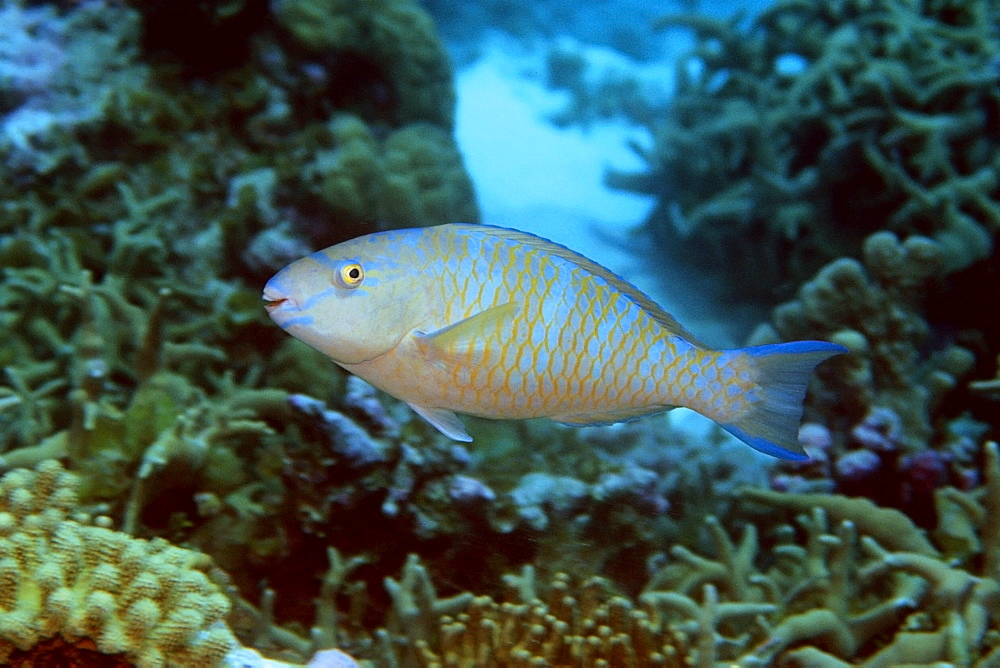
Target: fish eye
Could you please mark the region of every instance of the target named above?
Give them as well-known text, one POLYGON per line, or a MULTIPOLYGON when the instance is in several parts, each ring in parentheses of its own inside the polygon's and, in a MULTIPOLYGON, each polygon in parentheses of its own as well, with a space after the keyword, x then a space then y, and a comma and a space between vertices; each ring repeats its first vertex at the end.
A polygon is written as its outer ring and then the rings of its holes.
POLYGON ((352 289, 358 287, 362 282, 364 278, 364 270, 362 266, 354 261, 343 265, 338 269, 337 282, 342 288, 352 289))

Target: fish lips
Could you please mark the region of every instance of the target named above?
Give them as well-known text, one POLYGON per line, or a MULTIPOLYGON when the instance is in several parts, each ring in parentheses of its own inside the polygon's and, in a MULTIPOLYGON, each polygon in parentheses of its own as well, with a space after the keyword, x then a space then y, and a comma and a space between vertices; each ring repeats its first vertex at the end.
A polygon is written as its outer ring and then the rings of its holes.
POLYGON ((262 296, 265 310, 271 315, 276 311, 281 309, 290 307, 295 308, 297 305, 289 298, 281 295, 265 287, 262 296))

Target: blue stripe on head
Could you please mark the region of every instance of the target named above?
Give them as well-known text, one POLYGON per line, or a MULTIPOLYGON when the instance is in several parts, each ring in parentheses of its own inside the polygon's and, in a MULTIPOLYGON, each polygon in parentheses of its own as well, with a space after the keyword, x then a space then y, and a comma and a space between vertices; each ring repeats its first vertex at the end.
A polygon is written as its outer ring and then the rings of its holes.
POLYGON ((310 258, 318 264, 327 269, 337 271, 344 260, 331 258, 325 251, 318 251, 309 256, 310 258))
POLYGON ((286 330, 291 327, 300 326, 305 326, 307 327, 313 325, 315 319, 310 315, 303 315, 292 318, 280 323, 281 327, 286 330))
POLYGON ((335 297, 337 290, 331 285, 330 287, 307 298, 299 306, 300 310, 310 310, 319 302, 330 297, 335 297))

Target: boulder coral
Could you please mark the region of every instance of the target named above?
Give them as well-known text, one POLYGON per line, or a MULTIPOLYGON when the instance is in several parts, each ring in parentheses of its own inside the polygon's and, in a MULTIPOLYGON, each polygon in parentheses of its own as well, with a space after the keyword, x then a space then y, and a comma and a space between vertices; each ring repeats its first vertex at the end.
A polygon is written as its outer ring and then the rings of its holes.
POLYGON ((211 666, 220 664, 225 656, 239 645, 223 621, 230 608, 230 600, 210 579, 211 559, 200 553, 173 546, 161 539, 146 540, 80 521, 75 476, 63 470, 55 460, 41 462, 35 470, 15 469, 0 479, 0 654, 0 660, 23 659, 43 641, 58 637, 70 645, 90 642, 103 654, 118 655, 138 666, 211 666))
POLYGON ((892 409, 901 418, 901 443, 912 452, 926 447, 933 434, 930 416, 947 394, 958 386, 960 379, 971 371, 976 361, 973 352, 954 342, 936 345, 934 330, 927 319, 925 298, 944 274, 946 248, 931 238, 915 234, 903 240, 889 231, 871 234, 863 245, 861 261, 844 257, 830 263, 800 287, 796 298, 777 307, 773 313, 773 328, 763 327, 754 335, 757 342, 817 337, 842 343, 852 354, 834 362, 836 369, 820 375, 820 386, 813 395, 815 408, 833 423, 859 424, 875 406, 892 409))
POLYGON ((413 123, 392 132, 382 140, 358 116, 343 114, 332 118, 314 147, 312 160, 305 168, 303 178, 309 191, 316 195, 333 217, 344 224, 379 229, 441 224, 458 220, 474 222, 478 219, 473 186, 454 140, 444 129, 427 123, 413 123))
POLYGON ((280 0, 274 8, 278 24, 285 28, 297 43, 313 55, 327 54, 330 60, 329 73, 332 88, 362 90, 366 99, 354 99, 378 117, 392 109, 387 120, 396 127, 416 122, 431 123, 449 132, 453 129, 455 97, 450 61, 431 19, 414 0, 371 0, 364 2, 349 0, 280 0))

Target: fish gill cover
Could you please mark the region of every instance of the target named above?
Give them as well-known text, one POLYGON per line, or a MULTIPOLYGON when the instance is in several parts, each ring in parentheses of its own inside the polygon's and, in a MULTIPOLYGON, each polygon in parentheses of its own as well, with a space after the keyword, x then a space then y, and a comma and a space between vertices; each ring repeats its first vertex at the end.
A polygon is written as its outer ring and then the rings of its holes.
POLYGON ((995 2, 780 1, 745 26, 693 19, 704 76, 686 82, 667 109, 647 175, 616 181, 656 192, 662 204, 648 226, 669 239, 679 223, 691 242, 729 259, 733 285, 747 286, 746 255, 767 301, 786 299, 756 342, 828 337, 853 351, 820 374, 800 437, 813 460, 774 468, 749 460, 716 432, 680 428, 680 419, 571 431, 533 423, 479 425, 473 451, 445 440, 390 399, 332 370, 326 360, 277 331, 259 306, 259 287, 266 276, 304 251, 377 229, 476 219, 472 188, 451 137, 451 66, 426 14, 413 2, 333 3, 189 3, 226 29, 237 58, 190 67, 189 53, 148 24, 157 3, 73 3, 4 2, 0 10, 0 463, 8 472, 0 518, 0 640, 24 663, 109 650, 108 660, 148 665, 146 636, 193 642, 254 666, 251 647, 276 659, 304 663, 315 651, 338 647, 373 665, 508 665, 535 660, 561 664, 668 665, 801 662, 990 664, 1000 652, 1000 534, 989 520, 1000 506, 996 405, 1000 332, 985 314, 995 294, 997 47, 995 2), (179 612, 169 625, 167 570, 133 576, 144 587, 116 592, 121 555, 96 548, 76 567, 56 549, 102 530, 134 558, 150 546, 171 556, 179 612), (70 484, 52 458, 72 471, 75 497, 28 489, 38 479, 70 484), (43 604, 77 624, 69 632, 24 612, 43 604), (71 600, 62 583, 81 572, 92 595, 71 600), (217 601, 221 591, 229 601, 190 615, 195 596, 217 601), (134 648, 107 632, 128 618, 134 648))

